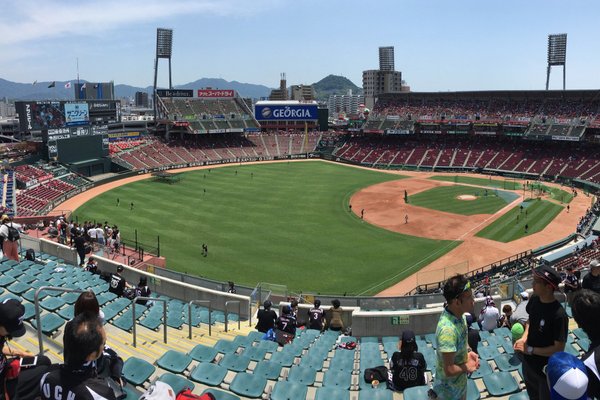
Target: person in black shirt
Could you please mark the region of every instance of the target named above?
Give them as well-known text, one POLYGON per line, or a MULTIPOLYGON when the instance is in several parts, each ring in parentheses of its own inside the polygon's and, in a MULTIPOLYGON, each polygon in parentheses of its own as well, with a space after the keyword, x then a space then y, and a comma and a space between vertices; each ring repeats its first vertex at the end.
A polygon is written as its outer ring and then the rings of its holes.
POLYGON ((109 291, 119 296, 123 296, 124 291, 127 286, 127 282, 121 275, 124 269, 120 264, 117 268, 117 272, 110 275, 109 286, 109 291))
POLYGON ((84 236, 78 231, 76 234, 75 238, 73 241, 75 250, 76 250, 79 256, 80 260, 79 266, 83 267, 85 262, 85 245, 86 241, 84 236))
POLYGON ((588 397, 593 398, 600 398, 600 325, 597 320, 600 313, 600 294, 587 289, 582 289, 575 293, 572 302, 572 309, 573 317, 580 328, 587 334, 590 341, 591 341, 588 352, 583 355, 582 359, 587 369, 588 381, 588 397))
POLYGON ((296 318, 294 317, 292 308, 287 305, 282 308, 282 313, 277 320, 275 325, 276 329, 275 333, 276 337, 276 341, 281 345, 284 345, 292 341, 295 336, 296 330, 296 318))
POLYGON ((567 296, 568 302, 570 305, 575 292, 580 289, 579 279, 577 277, 574 273, 574 269, 572 265, 566 266, 566 274, 563 280, 564 286, 564 291, 567 296))
POLYGON ((266 300, 263 305, 264 309, 258 311, 257 317, 258 321, 255 327, 259 332, 266 333, 275 326, 275 322, 278 318, 277 313, 271 309, 272 305, 272 301, 266 300))
POLYGON ((93 257, 89 257, 88 260, 85 270, 93 274, 99 274, 97 263, 93 257))
POLYGON ((522 366, 523 376, 530 400, 546 400, 550 398, 549 388, 543 369, 551 355, 560 351, 564 351, 568 332, 568 318, 565 310, 555 298, 554 293, 561 281, 560 275, 551 267, 544 265, 534 269, 533 282, 533 294, 526 307, 529 317, 523 336, 514 343, 514 350, 523 353, 523 362, 522 366))
POLYGON ((324 310, 320 308, 321 302, 319 299, 315 299, 314 304, 313 302, 314 307, 309 310, 308 313, 309 318, 308 323, 308 329, 315 329, 321 331, 324 329, 325 319, 325 314, 324 310))
MULTIPOLYGON (((135 289, 135 297, 150 297, 152 293, 151 290, 147 284, 147 277, 145 276, 141 276, 138 283, 137 287, 135 289)), ((138 304, 150 306, 154 303, 150 300, 137 300, 136 303, 138 304)))
POLYGON ((423 355, 418 351, 418 347, 415 340, 415 336, 412 331, 408 330, 403 332, 400 344, 400 352, 394 352, 389 361, 390 367, 388 371, 388 386, 391 390, 398 391, 402 391, 408 388, 416 386, 421 386, 427 384, 425 372, 427 365, 423 355))
POLYGON ((65 354, 64 364, 60 368, 44 375, 40 382, 42 400, 55 400, 55 393, 61 393, 62 399, 77 400, 116 400, 114 392, 109 386, 107 381, 97 377, 96 366, 96 361, 103 353, 106 341, 106 334, 98 316, 88 311, 78 315, 66 326, 63 338, 65 354))
POLYGON ((39 381, 42 375, 50 369, 51 362, 49 358, 43 355, 34 356, 34 354, 11 347, 8 343, 12 338, 21 337, 27 332, 23 323, 24 307, 20 302, 14 299, 8 299, 0 303, 0 399, 35 399, 39 394, 39 381), (13 376, 15 371, 20 367, 20 371, 17 376, 13 376), (25 367, 26 363, 30 365, 25 367))
POLYGON ((481 341, 480 330, 472 328, 472 325, 475 320, 473 314, 469 313, 465 313, 465 321, 466 319, 468 333, 467 340, 469 348, 475 353, 478 354, 478 345, 481 341))
POLYGON ((587 275, 583 278, 582 283, 582 288, 592 290, 596 292, 596 293, 600 293, 600 262, 597 260, 593 260, 590 264, 590 270, 587 275))

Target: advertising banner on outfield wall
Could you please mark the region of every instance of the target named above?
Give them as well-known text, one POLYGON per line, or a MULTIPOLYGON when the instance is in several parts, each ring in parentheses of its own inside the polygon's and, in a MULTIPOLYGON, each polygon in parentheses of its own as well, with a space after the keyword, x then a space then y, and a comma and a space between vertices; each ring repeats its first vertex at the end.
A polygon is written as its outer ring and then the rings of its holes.
POLYGON ((198 97, 199 98, 233 98, 236 91, 232 90, 225 90, 205 89, 201 89, 197 91, 198 97))
POLYGON ((317 104, 309 104, 273 105, 272 104, 266 105, 257 105, 255 107, 255 118, 259 121, 264 121, 273 120, 277 121, 296 120, 304 121, 309 120, 317 120, 318 118, 317 104))

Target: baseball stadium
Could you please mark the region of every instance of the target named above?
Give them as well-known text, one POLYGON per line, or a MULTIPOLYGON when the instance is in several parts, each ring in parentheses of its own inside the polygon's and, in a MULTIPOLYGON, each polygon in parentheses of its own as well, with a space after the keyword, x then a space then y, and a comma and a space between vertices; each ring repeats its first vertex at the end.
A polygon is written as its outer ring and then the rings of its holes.
MULTIPOLYGON (((412 330, 427 364, 427 378, 436 382, 436 325, 444 309, 443 284, 458 273, 467 276, 475 297, 474 315, 479 315, 490 296, 499 305, 517 308, 532 290, 532 267, 547 265, 560 272, 574 266, 582 277, 589 273, 589 263, 599 258, 600 99, 598 90, 490 91, 425 93, 417 91, 379 94, 370 110, 363 105, 351 128, 329 127, 327 111, 315 101, 248 101, 233 90, 155 88, 154 109, 144 118, 124 115, 118 100, 97 98, 17 102, 18 132, 31 139, 1 145, 4 159, 2 193, 3 220, 20 224, 16 259, 6 251, 0 265, 1 300, 16 299, 24 306, 27 335, 11 342, 13 348, 45 355, 58 364, 64 361, 64 325, 74 317, 74 304, 81 292, 92 290, 103 313, 109 346, 124 360, 122 398, 135 399, 157 381, 168 383, 176 393, 188 387, 197 395, 211 393, 215 399, 426 399, 430 384, 393 392, 383 383, 364 381, 365 370, 388 364, 403 331, 412 330), (297 303, 298 331, 283 347, 254 329, 258 311, 270 303, 279 314, 297 303), (343 332, 303 327, 316 299, 320 300, 327 320, 331 302, 340 302, 343 332), (130 285, 146 280, 151 296, 117 296, 109 288, 108 279, 119 270, 130 285), (93 257, 101 273, 91 273, 85 266, 93 257), (85 233, 85 246, 80 248, 76 238, 85 233)), ((467 399, 528 399, 520 359, 515 355, 512 332, 506 327, 481 332, 480 367, 468 377, 467 399)), ((590 339, 571 318, 565 351, 578 357, 590 350, 590 339)), ((157 59, 172 56, 157 44, 157 59)), ((564 292, 555 292, 571 317, 564 292)), ((75 94, 93 89, 77 83, 75 94)), ((170 34, 159 30, 157 41, 170 34)))

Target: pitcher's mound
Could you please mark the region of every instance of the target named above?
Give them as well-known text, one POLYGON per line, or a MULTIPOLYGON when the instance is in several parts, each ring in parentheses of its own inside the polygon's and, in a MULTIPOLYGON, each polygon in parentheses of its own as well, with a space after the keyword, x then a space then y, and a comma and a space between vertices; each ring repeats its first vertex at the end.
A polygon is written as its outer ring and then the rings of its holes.
POLYGON ((459 195, 457 198, 460 200, 470 201, 478 199, 477 198, 477 197, 473 195, 459 195))

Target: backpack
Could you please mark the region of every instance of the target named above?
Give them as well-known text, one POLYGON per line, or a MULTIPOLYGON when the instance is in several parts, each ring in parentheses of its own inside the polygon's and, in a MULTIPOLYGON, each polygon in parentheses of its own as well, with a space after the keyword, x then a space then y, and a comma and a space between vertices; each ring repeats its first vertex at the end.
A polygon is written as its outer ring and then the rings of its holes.
MULTIPOLYGON (((171 386, 161 381, 157 381, 151 385, 145 393, 143 393, 139 400, 175 400, 176 398, 175 394, 171 386)), ((179 396, 176 397, 179 398, 179 396)))
POLYGON ((364 378, 366 383, 371 383, 375 380, 382 382, 386 382, 388 378, 388 371, 387 367, 383 366, 379 366, 372 368, 367 368, 364 373, 364 378))
POLYGON ((26 251, 25 258, 25 259, 31 261, 35 261, 35 251, 33 249, 29 249, 26 251))
POLYGON ((6 225, 8 229, 8 234, 7 238, 10 242, 14 242, 19 240, 20 238, 20 234, 18 230, 12 226, 12 222, 11 225, 6 224, 6 225))
POLYGON ((192 391, 188 388, 187 388, 183 390, 177 395, 176 400, 216 400, 215 396, 212 393, 208 392, 201 395, 197 395, 192 393, 192 391))

